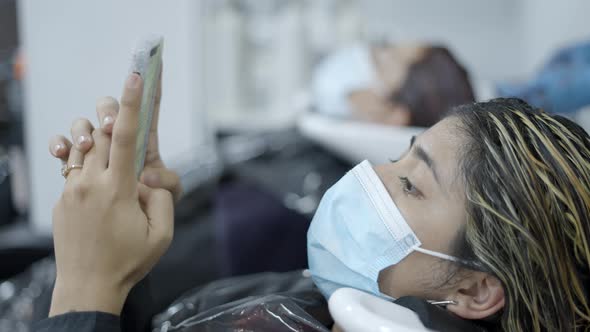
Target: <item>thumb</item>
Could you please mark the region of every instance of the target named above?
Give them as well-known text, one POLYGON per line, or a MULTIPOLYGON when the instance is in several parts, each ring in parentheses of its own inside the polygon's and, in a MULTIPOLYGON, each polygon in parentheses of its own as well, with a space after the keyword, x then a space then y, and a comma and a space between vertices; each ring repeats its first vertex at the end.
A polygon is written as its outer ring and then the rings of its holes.
POLYGON ((177 173, 168 169, 161 167, 163 168, 145 168, 141 174, 140 181, 144 184, 152 188, 158 188, 165 189, 172 193, 173 197, 175 201, 181 196, 182 190, 179 177, 177 173))
POLYGON ((165 250, 172 240, 174 231, 174 210, 172 196, 169 191, 162 189, 152 189, 141 183, 138 183, 138 187, 139 199, 149 222, 148 240, 165 250))

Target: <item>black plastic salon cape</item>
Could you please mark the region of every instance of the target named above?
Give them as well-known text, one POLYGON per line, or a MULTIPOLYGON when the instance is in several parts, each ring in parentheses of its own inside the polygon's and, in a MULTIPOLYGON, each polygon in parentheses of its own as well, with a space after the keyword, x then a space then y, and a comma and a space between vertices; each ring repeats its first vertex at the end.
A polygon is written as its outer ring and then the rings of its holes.
MULTIPOLYGON (((308 271, 296 271, 287 273, 265 273, 221 280, 189 292, 174 303, 165 311, 153 319, 153 332, 169 332, 228 331, 329 332, 333 324, 325 299, 313 284, 308 271)), ((446 310, 428 303, 424 300, 412 297, 399 298, 395 303, 416 312, 425 327, 437 331, 460 332, 466 331, 475 332, 488 332, 484 323, 464 320, 452 315, 446 310)))
MULTIPOLYGON (((329 332, 333 324, 326 301, 314 285, 305 270, 286 273, 264 273, 220 280, 195 289, 187 293, 162 312, 154 317, 152 323, 152 332, 247 331, 276 331, 329 332)), ((468 331, 483 332, 488 331, 484 323, 463 320, 450 314, 444 309, 431 305, 421 299, 410 297, 397 299, 396 304, 406 307, 416 312, 425 327, 435 331, 463 332, 468 331)), ((44 320, 36 324, 33 330, 39 332, 68 331, 93 332, 120 331, 120 319, 115 316, 93 312, 71 313, 44 320)), ((134 312, 142 311, 139 303, 134 312)))

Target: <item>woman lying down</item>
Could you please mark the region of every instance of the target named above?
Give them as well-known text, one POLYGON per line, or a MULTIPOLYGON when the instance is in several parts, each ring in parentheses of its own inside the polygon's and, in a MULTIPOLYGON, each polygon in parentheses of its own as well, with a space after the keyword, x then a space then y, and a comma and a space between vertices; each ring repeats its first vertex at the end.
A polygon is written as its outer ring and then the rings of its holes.
MULTIPOLYGON (((459 106, 436 125, 413 139, 407 151, 395 161, 384 165, 358 164, 331 188, 323 198, 308 232, 309 267, 316 287, 327 298, 345 286, 400 305, 396 299, 411 297, 425 302, 434 301, 447 316, 471 327, 464 330, 496 331, 590 331, 590 138, 579 126, 564 118, 544 113, 517 99, 496 99, 490 101, 459 106)), ((146 275, 166 250, 173 235, 173 201, 180 191, 178 177, 164 166, 158 155, 156 129, 152 133, 145 170, 138 183, 134 174, 135 135, 142 83, 141 76, 130 74, 119 103, 112 99, 104 99, 97 107, 101 127, 94 129, 88 120, 78 121, 72 129, 75 146, 62 137, 53 142, 54 154, 68 160, 64 191, 53 212, 53 220, 57 274, 49 317, 36 325, 37 331, 115 331, 119 329, 119 316, 129 290, 146 275)), ((333 330, 348 329, 336 319, 333 330)), ((451 330, 433 323, 428 328, 451 330)), ((425 329, 417 323, 414 330, 425 329)))

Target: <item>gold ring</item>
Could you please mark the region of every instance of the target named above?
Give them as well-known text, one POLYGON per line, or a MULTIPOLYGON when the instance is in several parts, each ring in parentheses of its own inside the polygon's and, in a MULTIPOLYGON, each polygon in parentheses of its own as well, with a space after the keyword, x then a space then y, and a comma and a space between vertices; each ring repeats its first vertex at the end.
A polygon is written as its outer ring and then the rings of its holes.
POLYGON ((76 169, 81 169, 84 167, 81 165, 75 165, 77 164, 69 165, 65 164, 62 166, 61 173, 64 178, 68 178, 67 177, 71 171, 71 170, 76 169))

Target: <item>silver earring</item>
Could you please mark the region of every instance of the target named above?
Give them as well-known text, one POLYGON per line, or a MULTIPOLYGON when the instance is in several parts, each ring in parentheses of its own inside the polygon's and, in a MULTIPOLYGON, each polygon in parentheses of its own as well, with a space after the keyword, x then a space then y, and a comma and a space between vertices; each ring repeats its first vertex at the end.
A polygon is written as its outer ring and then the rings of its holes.
POLYGON ((443 300, 439 301, 435 300, 427 300, 428 303, 434 305, 442 307, 445 307, 449 305, 456 305, 460 304, 456 301, 452 300, 443 300))

